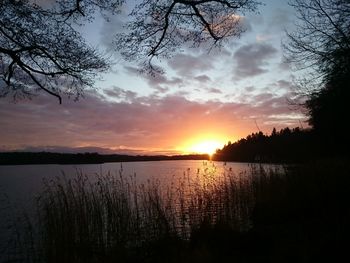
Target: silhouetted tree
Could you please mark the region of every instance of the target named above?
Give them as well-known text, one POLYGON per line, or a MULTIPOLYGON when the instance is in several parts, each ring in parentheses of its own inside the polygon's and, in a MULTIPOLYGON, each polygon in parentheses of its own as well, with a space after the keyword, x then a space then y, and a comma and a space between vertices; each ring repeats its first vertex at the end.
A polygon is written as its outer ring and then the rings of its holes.
POLYGON ((295 8, 297 16, 296 29, 292 32, 287 32, 288 42, 284 46, 287 61, 292 63, 299 70, 307 69, 306 83, 312 84, 307 86, 308 90, 320 89, 331 79, 336 71, 343 71, 349 67, 350 31, 350 1, 346 0, 292 0, 290 4, 295 8))
POLYGON ((217 151, 213 158, 214 160, 227 161, 254 162, 278 162, 282 163, 297 162, 303 162, 312 159, 316 159, 320 157, 328 155, 328 151, 324 151, 324 144, 318 144, 313 133, 309 130, 304 130, 297 127, 292 129, 287 127, 278 131, 274 128, 272 131, 271 135, 265 135, 261 132, 252 134, 231 144, 227 144, 221 149, 217 151))
POLYGON ((12 93, 15 98, 29 95, 40 89, 58 98, 61 104, 61 92, 80 97, 85 86, 92 86, 95 75, 108 69, 108 62, 93 48, 89 46, 78 31, 71 25, 81 16, 91 19, 96 6, 105 9, 115 10, 111 1, 66 1, 62 1, 50 9, 46 9, 27 0, 2 0, 0 6, 0 74, 2 81, 0 85, 0 95, 4 96, 12 93))
POLYGON ((197 47, 204 42, 212 41, 212 46, 220 46, 226 38, 232 36, 239 37, 245 29, 243 25, 242 18, 237 12, 256 11, 259 2, 252 0, 195 0, 191 1, 185 0, 151 0, 143 1, 137 5, 131 14, 134 19, 126 25, 130 33, 119 34, 117 41, 117 46, 125 46, 122 53, 127 60, 143 60, 143 64, 148 71, 159 70, 152 65, 152 59, 156 57, 168 57, 181 46, 186 43, 193 47, 197 47))
MULTIPOLYGON (((11 94, 16 98, 30 95, 39 90, 45 91, 61 100, 62 92, 79 98, 85 87, 93 85, 96 74, 108 70, 110 62, 95 49, 87 44, 75 25, 82 25, 93 20, 96 16, 96 12, 117 14, 124 0, 78 0, 48 1, 45 6, 37 5, 31 0, 0 0, 0 95, 5 96, 11 94)), ((118 49, 128 60, 141 59, 149 62, 145 64, 152 72, 153 68, 151 61, 154 57, 168 56, 183 44, 189 42, 196 46, 211 39, 214 45, 220 45, 227 36, 239 36, 243 30, 241 18, 236 12, 255 11, 258 4, 255 0, 195 0, 191 1, 183 0, 141 0, 131 14, 131 21, 128 25, 129 33, 119 35, 116 42, 118 49)))
POLYGON ((277 132, 275 126, 272 131, 271 136, 273 137, 277 136, 277 132))
POLYGON ((349 82, 350 84, 350 70, 341 74, 338 72, 335 73, 336 77, 332 77, 319 92, 313 93, 307 101, 306 104, 310 114, 309 122, 312 126, 317 136, 321 139, 323 144, 328 144, 328 149, 333 150, 340 151, 344 153, 348 152, 350 143, 350 138, 347 132, 348 122, 348 117, 350 113, 349 107, 350 89, 349 82))
POLYGON ((309 121, 320 140, 323 144, 328 144, 329 149, 350 143, 348 137, 343 131, 347 123, 346 117, 350 112, 348 105, 349 101, 350 51, 350 1, 346 0, 294 0, 292 3, 296 10, 298 15, 297 31, 288 34, 289 42, 286 46, 287 58, 301 69, 308 68, 307 85, 301 88, 307 88, 309 92, 305 105, 310 116, 309 121), (316 85, 315 88, 310 87, 310 83, 316 85))

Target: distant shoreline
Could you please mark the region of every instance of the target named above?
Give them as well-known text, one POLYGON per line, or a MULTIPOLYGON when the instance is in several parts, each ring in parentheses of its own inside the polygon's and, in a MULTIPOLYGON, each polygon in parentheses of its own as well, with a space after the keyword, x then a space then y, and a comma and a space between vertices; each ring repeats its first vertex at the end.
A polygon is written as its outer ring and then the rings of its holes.
POLYGON ((207 154, 174 155, 170 156, 166 155, 132 155, 110 154, 88 153, 64 153, 42 152, 0 152, 0 165, 14 165, 47 164, 100 164, 114 162, 126 162, 149 161, 183 160, 209 160, 210 156, 207 154))

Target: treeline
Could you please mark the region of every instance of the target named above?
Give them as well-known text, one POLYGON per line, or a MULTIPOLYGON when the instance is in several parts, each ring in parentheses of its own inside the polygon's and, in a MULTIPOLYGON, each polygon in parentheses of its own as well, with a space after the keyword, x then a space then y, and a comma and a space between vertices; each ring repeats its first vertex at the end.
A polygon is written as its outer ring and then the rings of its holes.
POLYGON ((208 160, 209 156, 205 154, 199 155, 175 155, 171 156, 163 155, 156 155, 152 156, 144 155, 139 155, 135 156, 114 154, 104 155, 96 153, 83 153, 71 154, 61 153, 39 152, 0 152, 0 165, 10 165, 33 164, 94 164, 112 162, 122 162, 145 161, 179 160, 208 160))
POLYGON ((311 129, 307 129, 295 128, 291 129, 287 127, 278 131, 274 128, 270 135, 266 135, 261 132, 253 133, 245 138, 241 139, 234 143, 230 142, 221 149, 217 151, 213 158, 214 160, 223 161, 254 162, 281 163, 289 163, 302 162, 324 158, 334 157, 347 154, 346 149, 341 147, 341 142, 337 142, 328 140, 311 129))

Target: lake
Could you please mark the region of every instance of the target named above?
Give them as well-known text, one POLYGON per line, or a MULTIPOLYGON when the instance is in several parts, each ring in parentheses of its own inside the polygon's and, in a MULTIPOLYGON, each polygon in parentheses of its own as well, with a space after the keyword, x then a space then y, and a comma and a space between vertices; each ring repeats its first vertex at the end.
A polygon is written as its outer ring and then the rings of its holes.
POLYGON ((10 224, 12 219, 19 213, 32 210, 35 196, 42 191, 43 185, 43 179, 49 180, 64 175, 68 178, 72 178, 76 176, 78 172, 85 174, 92 181, 100 174, 106 174, 110 173, 110 176, 122 176, 127 178, 135 176, 135 180, 139 184, 145 183, 149 180, 159 180, 160 183, 165 185, 174 182, 183 177, 193 178, 199 175, 207 174, 218 177, 228 173, 233 174, 241 174, 251 169, 252 164, 244 163, 199 161, 197 160, 179 160, 175 161, 159 161, 137 162, 74 165, 30 165, 8 166, 0 166, 0 230, 3 234, 0 238, 0 247, 5 238, 8 224, 10 224))
POLYGON ((116 163, 93 164, 71 165, 29 165, 7 166, 0 166, 0 189, 1 201, 5 197, 13 204, 22 206, 32 200, 36 193, 40 192, 44 178, 49 180, 59 176, 64 175, 69 178, 76 176, 77 172, 81 172, 92 179, 98 174, 105 174, 109 172, 112 176, 119 176, 120 172, 124 177, 135 176, 138 183, 143 183, 150 179, 157 179, 162 183, 168 183, 173 180, 184 175, 193 176, 199 173, 210 172, 214 172, 218 177, 225 172, 235 173, 238 174, 250 169, 252 164, 245 163, 200 161, 196 160, 177 160, 175 161, 158 161, 138 162, 116 163))

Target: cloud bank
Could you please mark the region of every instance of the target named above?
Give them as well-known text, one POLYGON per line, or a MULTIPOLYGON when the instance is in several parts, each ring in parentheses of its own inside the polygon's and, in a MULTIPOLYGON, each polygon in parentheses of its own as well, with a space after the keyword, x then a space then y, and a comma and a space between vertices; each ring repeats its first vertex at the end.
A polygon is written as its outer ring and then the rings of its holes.
POLYGON ((0 146, 0 150, 9 150, 24 149, 30 147, 63 147, 87 149, 96 149, 103 152, 121 152, 125 151, 142 152, 161 152, 166 153, 173 152, 188 139, 207 135, 223 137, 233 141, 256 131, 255 120, 263 132, 270 132, 273 127, 280 128, 287 126, 297 126, 304 116, 293 113, 284 96, 278 97, 269 93, 252 96, 250 103, 241 103, 213 101, 199 102, 189 100, 179 95, 169 95, 161 98, 154 96, 140 97, 135 93, 115 87, 104 95, 91 94, 79 101, 65 100, 63 105, 58 105, 50 97, 42 96, 15 104, 4 99, 0 100, 0 146), (112 101, 111 97, 125 98, 121 101, 112 101))

